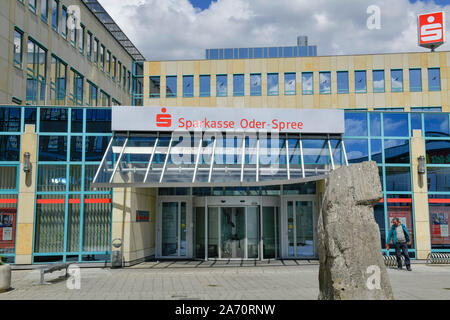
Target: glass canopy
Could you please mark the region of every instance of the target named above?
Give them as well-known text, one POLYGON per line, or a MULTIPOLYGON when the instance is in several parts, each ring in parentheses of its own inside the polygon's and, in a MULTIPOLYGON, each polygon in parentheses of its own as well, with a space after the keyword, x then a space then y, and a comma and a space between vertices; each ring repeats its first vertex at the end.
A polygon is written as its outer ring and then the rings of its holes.
POLYGON ((120 134, 115 133, 111 140, 93 181, 96 186, 123 187, 193 186, 212 185, 224 186, 265 185, 292 183, 322 179, 331 171, 343 165, 348 165, 344 142, 341 135, 271 134, 239 133, 225 134, 210 132, 175 132, 171 133, 120 134))

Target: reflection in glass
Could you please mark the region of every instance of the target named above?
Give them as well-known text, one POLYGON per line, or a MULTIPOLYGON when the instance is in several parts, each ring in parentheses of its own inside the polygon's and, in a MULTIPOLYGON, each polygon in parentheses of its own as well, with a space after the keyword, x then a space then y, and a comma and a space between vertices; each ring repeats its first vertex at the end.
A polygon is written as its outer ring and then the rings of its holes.
POLYGON ((381 93, 385 92, 385 83, 384 70, 374 70, 373 73, 373 92, 376 93, 381 93))
POLYGON ((384 141, 385 163, 410 163, 409 140, 393 139, 386 139, 384 141))
POLYGON ((195 257, 198 258, 204 259, 205 257, 205 207, 196 207, 195 210, 195 257))
POLYGON ((330 94, 331 92, 331 72, 320 72, 319 75, 319 88, 320 94, 330 94))
POLYGON ((386 191, 411 191, 411 186, 410 167, 385 167, 386 181, 386 191))
POLYGON ((367 84, 366 75, 366 71, 355 71, 355 92, 358 93, 366 93, 367 91, 367 87, 366 82, 367 84))
POLYGON ((223 97, 227 96, 227 75, 217 75, 216 78, 216 96, 219 97, 223 97))
POLYGON ((425 144, 426 152, 427 163, 432 164, 450 164, 450 140, 426 140, 425 144))
POLYGON ((251 74, 250 77, 250 95, 253 96, 260 96, 261 94, 261 74, 251 74))
POLYGON ((193 97, 193 85, 194 87, 193 80, 193 76, 184 75, 183 78, 183 97, 193 97))
POLYGON ((247 219, 246 223, 247 227, 247 258, 258 258, 259 240, 259 231, 258 229, 260 224, 259 221, 259 212, 258 207, 247 207, 247 219))
POLYGON ((431 91, 440 91, 441 89, 440 73, 440 69, 438 68, 429 68, 428 71, 428 90, 431 91))
POLYGON ((361 162, 369 160, 368 159, 368 143, 367 139, 346 139, 344 140, 348 161, 350 163, 357 163, 361 162))
POLYGON ((233 95, 236 96, 244 96, 244 75, 242 74, 234 74, 233 77, 233 95))
POLYGON ((296 73, 285 73, 284 86, 285 84, 285 95, 295 95, 296 93, 296 73))
POLYGON ((278 95, 279 90, 278 79, 278 73, 270 73, 268 74, 267 75, 267 91, 269 96, 274 95, 278 95))
POLYGON ((432 192, 450 192, 450 167, 427 167, 428 190, 432 192))
POLYGON ((345 135, 348 136, 367 136, 367 117, 366 113, 358 112, 359 113, 353 112, 346 112, 345 115, 345 135))
POLYGON ((263 259, 275 258, 276 235, 275 230, 275 207, 263 207, 263 227, 263 259))
POLYGON ((422 82, 421 69, 410 69, 409 72, 410 92, 418 92, 422 91, 422 82))
POLYGON ((313 94, 313 73, 311 72, 303 72, 302 75, 302 94, 306 95, 313 94))
POLYGON ((391 70, 391 91, 394 92, 402 92, 403 90, 403 70, 391 70))
POLYGON ((166 97, 169 98, 176 97, 177 95, 177 76, 166 76, 166 97))
POLYGON ((344 93, 342 94, 349 93, 349 86, 348 71, 338 71, 337 74, 337 89, 338 93, 344 93))
POLYGON ((209 97, 211 88, 210 75, 200 75, 199 80, 200 88, 199 88, 200 90, 199 95, 200 93, 200 97, 209 97))
POLYGON ((219 208, 217 207, 209 207, 208 210, 208 258, 217 258, 219 257, 218 252, 219 252, 218 248, 219 244, 219 222, 218 218, 219 216, 219 212, 218 214, 219 208))
POLYGON ((314 256, 313 227, 313 220, 312 201, 296 201, 296 213, 295 218, 296 222, 295 225, 296 233, 295 231, 296 241, 296 257, 307 256, 314 256))
POLYGON ((163 202, 162 207, 162 256, 178 256, 178 229, 179 225, 178 216, 178 202, 163 202))
POLYGON ((449 118, 448 114, 444 113, 442 114, 424 113, 425 136, 430 137, 446 137, 450 136, 449 122, 449 118))
POLYGON ((384 136, 401 137, 409 137, 408 124, 408 114, 398 113, 393 113, 389 114, 384 112, 383 116, 384 136))

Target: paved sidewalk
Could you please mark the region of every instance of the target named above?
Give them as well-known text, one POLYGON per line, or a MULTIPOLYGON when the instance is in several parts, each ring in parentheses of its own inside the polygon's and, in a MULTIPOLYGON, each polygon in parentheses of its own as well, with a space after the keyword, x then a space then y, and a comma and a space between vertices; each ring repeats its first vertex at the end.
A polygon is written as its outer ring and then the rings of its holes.
MULTIPOLYGON (((81 268, 81 289, 68 289, 63 270, 45 276, 50 285, 39 285, 39 270, 14 270, 12 276, 12 285, 14 289, 0 295, 0 299, 86 299, 90 300, 109 299, 263 299, 318 299, 318 273, 319 267, 317 263, 300 262, 275 263, 277 265, 244 263, 203 263, 192 261, 188 262, 155 262, 145 263, 129 268, 121 269, 81 268)), ((450 299, 450 266, 428 266, 424 264, 413 264, 413 272, 387 269, 396 299, 450 299)))

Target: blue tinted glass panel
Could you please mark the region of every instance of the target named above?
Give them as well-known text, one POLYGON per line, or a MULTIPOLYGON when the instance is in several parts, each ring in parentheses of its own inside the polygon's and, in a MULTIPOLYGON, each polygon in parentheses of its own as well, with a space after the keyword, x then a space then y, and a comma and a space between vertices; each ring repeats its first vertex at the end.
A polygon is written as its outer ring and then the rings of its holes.
POLYGON ((413 134, 413 130, 422 130, 422 119, 421 114, 417 113, 411 113, 411 137, 413 134))
POLYGON ((250 77, 250 95, 253 96, 260 96, 261 94, 261 74, 251 74, 250 77))
POLYGON ((0 161, 19 161, 20 155, 20 135, 0 135, 0 161))
POLYGON ((426 153, 427 163, 432 164, 450 164, 450 140, 426 140, 426 153))
POLYGON ((348 160, 349 163, 356 163, 363 162, 368 160, 368 140, 366 139, 344 139, 344 142, 348 160))
POLYGON ((379 113, 369 113, 370 125, 370 135, 373 136, 381 136, 381 114, 379 113))
POLYGON ((285 88, 285 95, 295 95, 296 93, 296 73, 285 73, 285 78, 284 82, 285 88))
POLYGON ((210 58, 211 59, 218 59, 218 49, 211 49, 209 50, 210 58))
POLYGON ((150 89, 149 87, 150 98, 160 98, 160 76, 150 76, 149 80, 150 82, 150 89))
POLYGON ((302 75, 302 94, 306 95, 313 94, 313 73, 311 72, 303 72, 302 75))
POLYGON ((375 161, 378 163, 382 163, 382 143, 381 139, 373 139, 370 141, 371 145, 371 160, 375 161))
POLYGON ((72 109, 71 116, 71 132, 82 132, 83 128, 83 110, 81 109, 72 109))
POLYGON ((86 109, 86 132, 99 133, 111 133, 111 109, 86 109))
POLYGON ((86 137, 85 146, 85 161, 101 161, 105 151, 106 151, 109 141, 110 137, 100 136, 88 136, 86 137))
POLYGON ((200 85, 200 97, 209 97, 210 95, 211 84, 210 79, 210 75, 200 75, 199 79, 200 85))
POLYGON ((434 114, 424 113, 425 136, 432 137, 449 137, 449 114, 434 114))
POLYGON ((355 71, 355 92, 358 93, 365 93, 367 92, 366 77, 366 71, 355 71))
POLYGON ((440 69, 438 68, 429 68, 428 71, 428 90, 431 91, 440 91, 441 89, 440 73, 440 69))
POLYGON ((373 92, 376 93, 385 92, 385 81, 384 70, 374 70, 373 73, 373 92))
POLYGON ((35 108, 25 108, 25 116, 24 123, 27 124, 32 124, 36 125, 37 113, 37 109, 35 108))
POLYGON ((411 191, 411 187, 410 168, 408 167, 385 167, 386 181, 386 191, 411 191))
POLYGON ((413 92, 418 92, 422 91, 422 84, 421 69, 410 69, 409 71, 410 91, 413 92))
POLYGON ((216 96, 220 97, 224 97, 227 96, 227 75, 217 75, 216 78, 216 96))
POLYGON ((428 191, 435 192, 450 192, 450 167, 428 167, 427 170, 428 187, 428 191))
POLYGON ((386 139, 384 141, 385 163, 410 163, 409 148, 409 140, 395 139, 386 139))
POLYGON ((367 136, 368 131, 367 128, 367 120, 366 113, 358 113, 346 112, 345 115, 345 135, 348 136, 367 136))
POLYGON ((218 49, 219 56, 218 59, 221 60, 223 59, 223 54, 224 50, 222 49, 218 49))
POLYGON ((3 132, 19 132, 20 130, 21 124, 20 126, 21 120, 21 109, 19 108, 0 108, 0 131, 3 132))
POLYGON ((73 136, 71 137, 70 154, 70 161, 82 161, 83 145, 83 137, 81 136, 73 136))
POLYGON ((239 58, 242 59, 247 59, 248 57, 248 48, 239 48, 239 58))
POLYGON ((338 71, 337 74, 337 89, 338 93, 347 93, 349 92, 349 88, 348 71, 338 71))
POLYGON ((193 76, 183 76, 183 97, 193 97, 193 76))
POLYGON ((263 48, 254 48, 254 58, 263 58, 263 48))
POLYGON ((383 116, 384 136, 389 136, 396 137, 401 136, 406 137, 404 136, 409 136, 408 127, 408 114, 390 114, 384 113, 383 116))
POLYGON ((269 96, 272 95, 278 95, 279 91, 278 80, 278 74, 276 73, 271 73, 267 74, 267 91, 269 96))
POLYGON ((270 47, 269 49, 268 47, 268 52, 269 58, 274 58, 278 57, 278 48, 274 47, 270 47))
POLYGON ((67 132, 67 127, 68 119, 67 109, 63 108, 40 108, 40 132, 67 132))
POLYGON ((320 94, 330 94, 331 92, 331 72, 320 72, 319 75, 319 86, 320 94))
POLYGON ((177 95, 177 76, 166 76, 166 97, 170 98, 172 97, 176 97, 177 95))
POLYGON ((233 95, 236 96, 243 96, 244 94, 244 75, 240 74, 237 74, 233 75, 233 95))
POLYGON ((305 46, 300 46, 302 47, 298 47, 299 52, 299 56, 303 57, 307 56, 307 47, 305 46))
POLYGON ((67 157, 67 136, 54 136, 56 135, 48 136, 42 136, 42 134, 39 138, 39 161, 66 161, 67 157))
POLYGON ((391 70, 391 91, 394 92, 402 92, 403 90, 403 70, 391 70))
POLYGON ((224 49, 224 59, 233 59, 233 49, 224 49))
POLYGON ((284 49, 283 56, 286 57, 292 57, 293 55, 293 48, 291 47, 284 47, 284 49))
POLYGON ((233 49, 234 59, 238 59, 239 55, 239 49, 237 48, 235 48, 233 49))

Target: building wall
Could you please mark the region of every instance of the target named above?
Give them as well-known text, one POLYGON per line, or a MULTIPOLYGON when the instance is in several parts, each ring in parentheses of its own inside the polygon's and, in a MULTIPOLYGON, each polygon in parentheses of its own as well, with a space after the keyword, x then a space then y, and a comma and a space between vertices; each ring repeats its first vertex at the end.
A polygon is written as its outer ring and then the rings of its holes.
MULTIPOLYGON (((59 0, 59 6, 58 17, 59 23, 57 32, 52 27, 52 0, 48 0, 48 17, 46 23, 41 16, 41 0, 36 0, 37 6, 35 12, 31 9, 27 0, 9 0, 0 2, 0 71, 0 103, 11 104, 14 96, 20 100, 15 103, 26 104, 27 67, 32 66, 27 56, 27 45, 29 37, 34 39, 47 50, 46 81, 46 100, 28 101, 32 104, 43 104, 50 105, 50 74, 53 70, 51 66, 51 55, 55 55, 67 64, 67 74, 66 95, 70 92, 70 88, 74 86, 70 75, 70 69, 73 68, 84 76, 83 83, 84 90, 82 104, 87 104, 89 91, 88 80, 98 87, 98 97, 100 97, 100 89, 110 95, 110 102, 103 105, 111 104, 113 99, 123 105, 131 105, 131 95, 128 89, 128 84, 124 86, 115 81, 103 70, 99 63, 93 62, 93 57, 89 59, 86 52, 87 31, 90 31, 99 41, 99 53, 101 43, 105 46, 105 56, 108 49, 126 68, 127 72, 132 70, 132 58, 81 0, 59 0), (80 8, 81 18, 81 24, 85 26, 84 35, 84 51, 80 52, 78 37, 75 46, 71 43, 71 31, 69 29, 66 40, 61 33, 62 17, 62 8, 63 4, 67 8, 72 5, 76 5, 80 8), (23 32, 22 47, 22 67, 14 65, 14 32, 15 28, 23 32)), ((76 104, 67 96, 66 100, 58 104, 72 105, 76 104)), ((96 105, 102 105, 100 100, 96 105)))
POLYGON ((279 108, 366 108, 370 110, 377 108, 393 108, 400 107, 407 111, 412 107, 421 107, 425 106, 442 107, 442 111, 449 111, 448 96, 448 68, 450 60, 450 52, 409 53, 358 55, 328 56, 293 58, 280 58, 227 60, 147 61, 144 66, 144 106, 216 106, 242 108, 260 107, 279 108), (422 84, 422 92, 410 92, 409 73, 409 68, 421 68, 422 84), (440 68, 441 84, 441 91, 430 91, 428 87, 428 68, 440 68), (372 70, 385 70, 385 93, 373 93, 373 77, 372 70), (391 69, 403 69, 403 92, 391 92, 391 69), (366 70, 367 80, 367 93, 355 93, 355 70, 366 70), (279 94, 270 97, 267 93, 267 73, 279 73, 279 94), (216 74, 227 74, 228 84, 228 95, 224 97, 216 97, 216 74), (284 75, 288 72, 296 72, 296 93, 292 95, 284 95, 284 75), (244 74, 245 84, 244 96, 233 97, 233 74, 244 74), (349 93, 337 93, 337 71, 348 71, 349 83, 349 93), (250 77, 251 73, 261 73, 262 87, 260 96, 250 96, 250 77), (331 94, 320 94, 319 81, 319 72, 331 72, 331 94), (199 75, 211 75, 211 82, 210 97, 199 97, 199 75), (194 97, 183 98, 183 91, 182 79, 183 75, 194 75, 194 97), (166 98, 166 75, 177 75, 177 98, 166 98), (302 72, 313 72, 313 94, 302 94, 302 72), (160 98, 149 98, 149 76, 160 76, 160 98))

